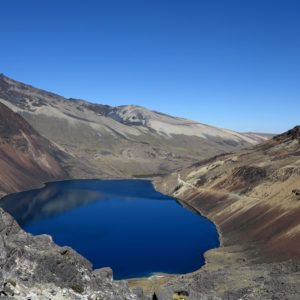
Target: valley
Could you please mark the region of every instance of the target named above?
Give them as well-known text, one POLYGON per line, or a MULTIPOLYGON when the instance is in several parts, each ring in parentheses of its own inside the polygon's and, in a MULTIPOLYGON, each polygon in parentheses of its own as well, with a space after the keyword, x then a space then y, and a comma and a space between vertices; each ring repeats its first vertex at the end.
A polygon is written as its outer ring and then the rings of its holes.
MULTIPOLYGON (((239 133, 156 112, 134 105, 114 107, 73 99, 68 99, 13 80, 0 74, 0 196, 38 188, 48 182, 78 179, 118 179, 151 178, 156 190, 179 200, 181 204, 214 222, 220 235, 220 247, 205 252, 205 265, 195 272, 179 275, 155 274, 148 278, 134 278, 127 281, 113 281, 113 271, 108 268, 93 270, 91 263, 67 246, 58 247, 48 235, 33 236, 23 231, 12 217, 4 211, 0 210, 0 251, 2 293, 23 300, 21 293, 32 294, 32 299, 121 299, 147 299, 170 300, 185 294, 188 300, 211 299, 298 299, 299 294, 300 254, 300 200, 299 196, 300 168, 300 126, 296 127, 282 134, 276 136, 260 133, 239 133)), ((17 207, 21 223, 32 215, 21 215, 25 206, 28 211, 36 205, 28 195, 17 207)), ((60 200, 48 206, 49 212, 64 210, 59 204, 60 200)), ((69 207, 77 203, 76 197, 70 197, 69 207)), ((184 240, 183 232, 178 239, 184 240)), ((53 190, 47 192, 50 197, 53 190)))
POLYGON ((77 168, 68 170, 72 178, 126 178, 136 176, 150 176, 154 174, 162 175, 189 165, 210 156, 232 151, 264 141, 272 135, 249 133, 244 134, 225 129, 219 128, 189 120, 171 116, 134 105, 128 105, 113 107, 75 99, 67 99, 58 95, 12 80, 2 74, 0 78, 0 101, 12 110, 22 116, 38 133, 52 142, 62 151, 82 162, 90 174, 86 174, 81 168, 77 168))

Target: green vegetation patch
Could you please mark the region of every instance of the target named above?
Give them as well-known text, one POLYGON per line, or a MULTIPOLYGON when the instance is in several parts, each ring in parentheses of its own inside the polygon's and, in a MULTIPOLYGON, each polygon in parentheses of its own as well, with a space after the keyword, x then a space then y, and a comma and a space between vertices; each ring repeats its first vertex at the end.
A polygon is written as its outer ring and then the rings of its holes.
POLYGON ((82 293, 84 292, 84 288, 82 286, 78 285, 73 285, 71 288, 77 293, 83 294, 82 293))

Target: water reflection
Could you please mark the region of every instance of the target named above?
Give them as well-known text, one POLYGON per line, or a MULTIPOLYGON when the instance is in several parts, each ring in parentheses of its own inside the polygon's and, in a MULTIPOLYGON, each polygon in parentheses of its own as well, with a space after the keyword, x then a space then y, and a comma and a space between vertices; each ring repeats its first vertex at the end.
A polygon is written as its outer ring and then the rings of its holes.
POLYGON ((122 180, 112 180, 108 181, 94 180, 76 180, 74 181, 66 181, 49 183, 43 188, 9 195, 0 200, 0 206, 14 217, 22 227, 34 221, 40 220, 58 215, 70 210, 89 203, 105 199, 111 197, 116 197, 120 196, 125 200, 129 201, 145 197, 145 190, 147 190, 147 199, 154 199, 175 200, 172 198, 161 194, 152 189, 148 190, 151 185, 150 181, 122 180))
POLYGON ((184 273, 194 271, 204 264, 203 252, 219 245, 217 229, 210 221, 179 205, 176 199, 158 193, 153 187, 150 181, 133 180, 111 181, 88 180, 71 181, 50 183, 43 189, 33 190, 8 196, 0 201, 0 206, 13 215, 25 230, 35 235, 45 233, 51 235, 57 244, 70 246, 91 261, 95 268, 109 266, 113 268, 115 279, 144 276, 153 272, 184 273))
POLYGON ((53 184, 48 184, 45 188, 37 190, 33 190, 6 196, 1 200, 0 205, 3 209, 13 215, 20 225, 22 227, 23 227, 30 222, 47 218, 54 216, 88 203, 99 200, 106 195, 98 191, 94 191, 73 189, 62 189, 58 186, 53 184))

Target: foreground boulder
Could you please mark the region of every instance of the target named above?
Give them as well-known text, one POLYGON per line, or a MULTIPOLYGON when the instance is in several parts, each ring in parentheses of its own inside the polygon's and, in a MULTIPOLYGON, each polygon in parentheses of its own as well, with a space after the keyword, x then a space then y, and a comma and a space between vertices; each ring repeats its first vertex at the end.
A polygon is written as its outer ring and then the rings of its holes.
POLYGON ((60 247, 54 243, 51 237, 47 235, 32 236, 21 229, 12 216, 0 209, 0 296, 9 299, 93 299, 141 299, 140 291, 138 296, 130 290, 126 281, 114 281, 111 268, 98 269, 93 271, 91 263, 71 248, 69 247, 60 247))

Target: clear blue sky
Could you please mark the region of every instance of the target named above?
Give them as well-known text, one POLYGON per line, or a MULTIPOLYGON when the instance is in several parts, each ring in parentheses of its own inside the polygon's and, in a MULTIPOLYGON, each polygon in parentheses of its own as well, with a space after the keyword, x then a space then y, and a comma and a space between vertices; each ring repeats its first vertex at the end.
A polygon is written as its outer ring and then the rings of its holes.
POLYGON ((0 72, 12 78, 62 95, 110 105, 135 104, 177 116, 185 117, 204 123, 240 131, 282 132, 300 123, 300 0, 294 0, 138 0, 47 0, 0 0, 0 72))

